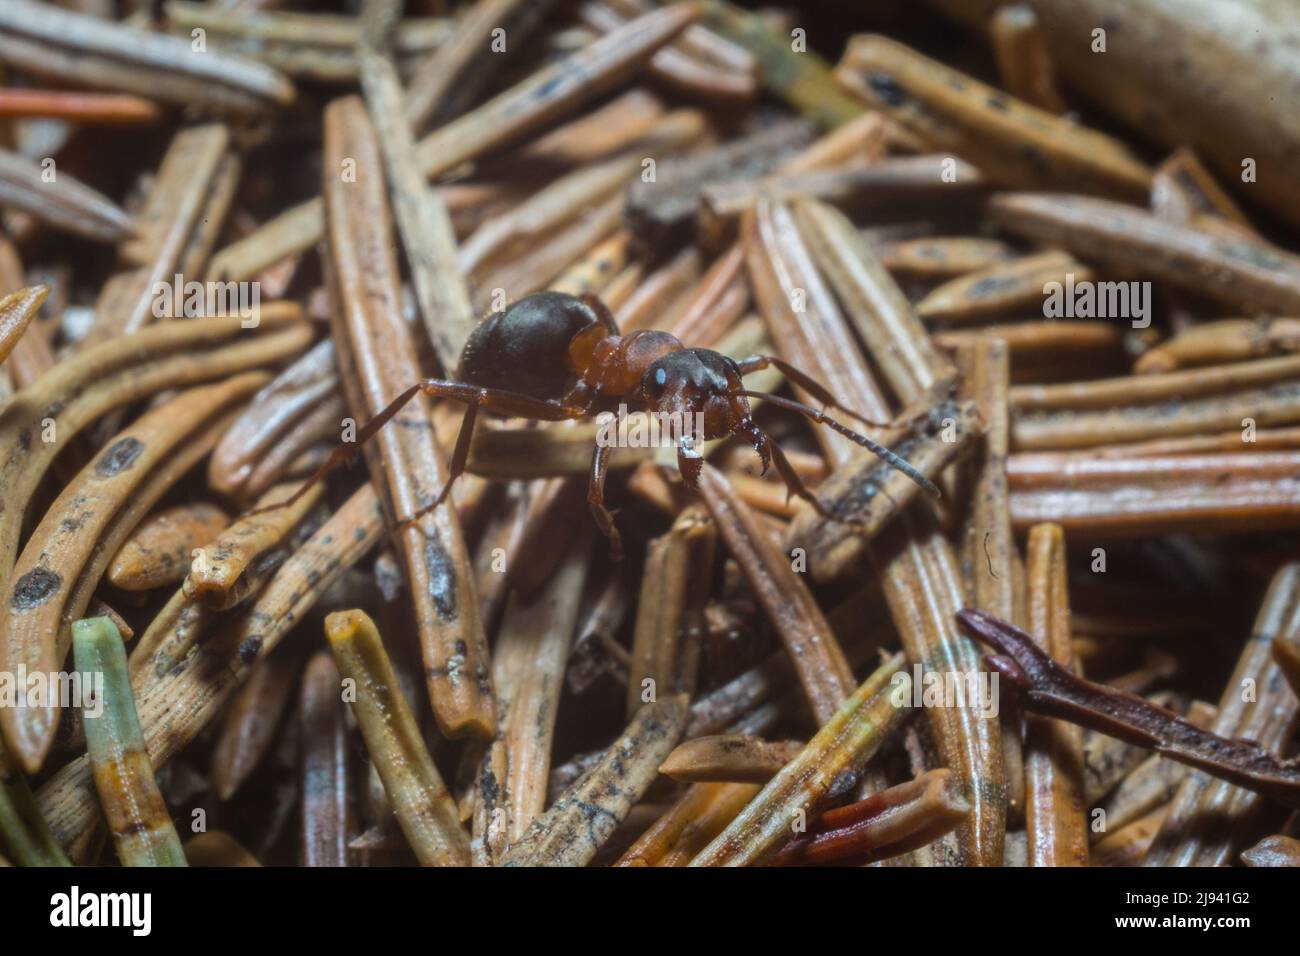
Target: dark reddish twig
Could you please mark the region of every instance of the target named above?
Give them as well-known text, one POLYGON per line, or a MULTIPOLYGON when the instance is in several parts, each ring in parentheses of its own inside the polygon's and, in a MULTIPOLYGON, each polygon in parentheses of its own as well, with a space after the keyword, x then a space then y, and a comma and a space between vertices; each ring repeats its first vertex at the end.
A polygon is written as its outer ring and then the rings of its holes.
POLYGON ((968 608, 957 612, 957 619, 971 635, 994 648, 1001 655, 988 658, 988 663, 1018 690, 1026 707, 1034 712, 1066 720, 1156 752, 1292 807, 1300 807, 1300 762, 1279 759, 1251 741, 1223 737, 1192 725, 1185 719, 1134 694, 1082 679, 1056 664, 1024 631, 988 613, 968 608))

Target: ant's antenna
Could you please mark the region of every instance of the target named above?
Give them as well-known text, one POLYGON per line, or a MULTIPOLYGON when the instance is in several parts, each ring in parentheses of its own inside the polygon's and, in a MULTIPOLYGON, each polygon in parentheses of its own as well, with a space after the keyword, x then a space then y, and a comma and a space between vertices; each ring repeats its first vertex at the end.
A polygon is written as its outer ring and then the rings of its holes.
POLYGON ((819 411, 798 401, 767 393, 741 389, 739 394, 749 398, 761 399, 801 414, 818 423, 826 426, 872 452, 892 467, 903 473, 933 497, 942 498, 941 490, 929 479, 903 458, 864 435, 853 431, 819 411))

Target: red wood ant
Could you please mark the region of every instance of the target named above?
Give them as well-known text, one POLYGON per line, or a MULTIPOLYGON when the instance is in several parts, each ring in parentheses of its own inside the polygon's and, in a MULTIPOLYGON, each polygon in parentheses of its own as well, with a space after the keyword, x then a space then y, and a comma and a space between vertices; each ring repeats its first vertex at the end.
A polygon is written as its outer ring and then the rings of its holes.
MULTIPOLYGON (((808 501, 824 516, 827 512, 801 480, 778 445, 754 423, 748 399, 763 399, 803 415, 864 446, 937 498, 940 490, 913 466, 893 452, 802 402, 743 388, 742 377, 771 366, 827 408, 838 408, 870 425, 877 425, 842 407, 822 385, 778 357, 757 355, 739 362, 711 349, 688 348, 668 332, 644 330, 621 334, 608 308, 595 296, 540 291, 483 320, 467 339, 454 380, 429 379, 413 384, 357 431, 356 442, 339 446, 295 494, 270 508, 288 505, 353 454, 418 393, 465 403, 466 409, 450 462, 448 481, 435 501, 402 521, 404 526, 441 505, 466 466, 478 410, 500 415, 546 421, 585 419, 609 407, 613 399, 676 422, 703 422, 703 435, 681 434, 677 440, 678 467, 686 486, 695 489, 702 465, 698 448, 701 441, 735 435, 749 440, 760 457, 764 474, 773 462, 790 493, 808 501)), ((598 442, 591 465, 588 498, 591 513, 617 556, 621 537, 603 500, 610 445, 598 442)))

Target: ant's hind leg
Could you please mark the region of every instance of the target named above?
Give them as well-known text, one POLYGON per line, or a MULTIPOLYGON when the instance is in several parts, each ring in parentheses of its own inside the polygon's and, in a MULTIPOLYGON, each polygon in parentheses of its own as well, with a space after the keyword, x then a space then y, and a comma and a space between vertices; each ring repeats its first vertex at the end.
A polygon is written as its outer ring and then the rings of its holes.
MULTIPOLYGON (((291 495, 284 500, 248 513, 257 514, 290 505, 340 465, 352 458, 368 440, 390 421, 418 394, 461 402, 471 407, 466 415, 457 444, 457 452, 463 451, 467 459, 472 426, 479 407, 504 415, 547 421, 560 421, 584 417, 588 409, 559 402, 542 400, 504 390, 486 388, 448 380, 426 379, 407 388, 358 430, 354 441, 335 447, 325 462, 291 495)), ((436 504, 420 512, 430 510, 446 498, 446 487, 436 504)), ((403 523, 414 519, 404 518, 403 523)), ((454 476, 455 454, 452 471, 454 476)))
POLYGON ((599 529, 609 540, 612 561, 621 561, 622 557, 621 535, 614 523, 612 513, 604 506, 604 492, 608 461, 611 450, 610 446, 598 444, 595 449, 592 461, 587 499, 591 513, 599 529))
POLYGON ((398 530, 412 525, 427 514, 433 512, 447 499, 456 480, 465 470, 470 449, 479 406, 475 404, 468 404, 465 411, 449 465, 448 476, 439 495, 433 503, 423 507, 400 521, 397 526, 398 530))
POLYGON ((614 335, 620 334, 620 329, 614 316, 604 302, 597 296, 591 293, 584 293, 579 296, 580 301, 589 307, 604 326, 614 335))
POLYGON ((358 430, 353 441, 343 443, 332 449, 327 459, 294 493, 283 500, 247 513, 252 514, 267 512, 291 505, 338 467, 353 458, 367 441, 429 383, 425 382, 408 388, 358 430))

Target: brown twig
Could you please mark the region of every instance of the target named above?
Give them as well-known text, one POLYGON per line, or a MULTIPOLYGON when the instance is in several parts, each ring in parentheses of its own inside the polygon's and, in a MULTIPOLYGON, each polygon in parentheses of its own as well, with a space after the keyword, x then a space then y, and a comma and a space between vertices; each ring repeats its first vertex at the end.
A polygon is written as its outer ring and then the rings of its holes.
MULTIPOLYGON (((1184 719, 1133 694, 1089 682, 1066 671, 1048 657, 1024 632, 979 610, 963 609, 957 617, 964 627, 1004 656, 991 659, 1001 675, 1019 690, 1028 708, 1037 713, 1058 717, 1151 749, 1204 771, 1208 775, 1290 805, 1300 803, 1300 770, 1271 754, 1258 743, 1203 731, 1184 719)), ((1223 714, 1216 726, 1223 726, 1223 714)))
POLYGON ((808 587, 792 568, 790 558, 774 548, 759 527, 752 512, 741 502, 723 475, 705 462, 700 475, 700 490, 721 538, 746 575, 752 589, 784 643, 815 718, 820 725, 830 720, 853 689, 852 674, 844 655, 808 587))
POLYGON ((695 738, 678 745, 659 768, 661 773, 680 781, 697 783, 705 782, 766 783, 803 750, 805 743, 800 741, 767 741, 745 734, 723 734, 695 738))
MULTIPOLYGON (((65 173, 60 174, 55 166, 42 166, 17 154, 0 150, 0 201, 7 207, 21 210, 56 228, 102 242, 116 242, 128 236, 134 227, 131 217, 107 197, 65 173)), ((3 24, 0 22, 0 49, 3 49, 3 24)))
POLYGON ((225 716, 213 752, 211 772, 214 789, 221 800, 230 800, 264 756, 273 743, 280 720, 290 700, 294 683, 302 674, 302 657, 287 648, 263 658, 251 669, 248 680, 239 690, 225 716))
POLYGON ((1006 193, 991 198, 987 211, 994 222, 1018 235, 1064 248, 1088 261, 1122 270, 1140 262, 1143 272, 1191 292, 1202 294, 1247 311, 1275 311, 1281 315, 1300 312, 1300 258, 1264 241, 1240 236, 1226 237, 1214 230, 1166 222, 1146 211, 1115 202, 1081 196, 1038 193, 1006 193))

